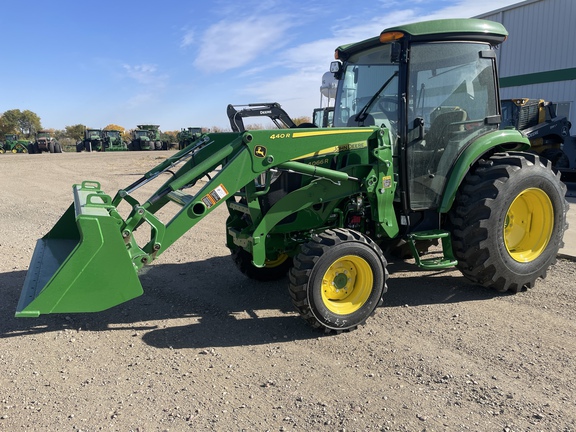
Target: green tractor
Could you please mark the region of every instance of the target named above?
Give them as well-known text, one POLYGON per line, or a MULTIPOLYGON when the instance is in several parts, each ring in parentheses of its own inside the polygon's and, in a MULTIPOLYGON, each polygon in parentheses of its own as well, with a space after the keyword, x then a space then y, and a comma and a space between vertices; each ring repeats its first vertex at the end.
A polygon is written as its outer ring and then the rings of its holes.
POLYGON ((122 131, 118 130, 108 130, 104 129, 102 132, 103 138, 103 146, 106 151, 124 151, 128 150, 126 143, 122 140, 122 131))
POLYGON ((106 194, 95 180, 73 185, 74 201, 53 228, 37 243, 16 311, 18 317, 33 317, 49 313, 93 312, 106 309, 143 294, 137 271, 157 258, 172 244, 221 205, 227 206, 226 243, 239 270, 251 279, 270 280, 288 277, 288 288, 294 307, 310 325, 329 333, 353 330, 364 322, 383 301, 389 279, 384 251, 408 246, 418 267, 435 271, 456 266, 472 283, 504 292, 517 292, 533 287, 555 261, 566 226, 565 187, 549 161, 530 151, 529 139, 516 129, 499 130, 501 116, 495 50, 508 36, 500 23, 473 19, 449 19, 393 27, 372 38, 337 48, 332 70, 338 82, 332 128, 309 127, 207 134, 168 158, 113 196, 106 194), (139 202, 132 193, 142 186, 159 179, 159 188, 145 201, 139 202), (177 210, 172 219, 164 224, 155 214, 166 205, 177 210), (422 254, 432 241, 440 244, 432 253, 422 254), (130 214, 121 215, 120 205, 130 205, 130 214))
POLYGON ((161 139, 161 133, 158 125, 137 125, 137 129, 134 130, 132 134, 132 139, 128 146, 128 150, 133 150, 137 151, 142 150, 162 150, 167 148, 166 144, 161 139))
POLYGON ((177 135, 178 147, 180 150, 190 145, 202 136, 202 128, 198 127, 189 127, 186 129, 182 129, 177 135))
POLYGON ((28 153, 33 154, 39 154, 44 152, 55 153, 62 153, 62 148, 59 142, 53 137, 51 132, 47 130, 41 130, 36 133, 35 142, 28 144, 28 153))
POLYGON ((105 150, 103 139, 103 133, 101 129, 86 129, 84 133, 84 138, 76 144, 76 151, 79 152, 84 151, 89 152, 96 151, 100 152, 105 150))
POLYGON ((27 140, 21 140, 18 134, 5 134, 5 140, 3 144, 4 145, 0 145, 0 153, 10 152, 15 153, 28 153, 28 147, 31 143, 27 140))

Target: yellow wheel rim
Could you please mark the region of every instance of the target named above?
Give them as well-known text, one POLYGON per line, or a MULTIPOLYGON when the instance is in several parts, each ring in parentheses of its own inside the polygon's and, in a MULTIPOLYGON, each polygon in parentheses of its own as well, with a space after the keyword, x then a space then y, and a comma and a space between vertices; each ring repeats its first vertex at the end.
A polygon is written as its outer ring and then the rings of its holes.
POLYGON ((336 314, 345 315, 353 313, 360 309, 368 299, 372 291, 373 283, 373 272, 368 262, 359 256, 349 255, 340 258, 331 265, 324 275, 322 281, 322 300, 327 309, 336 314))
POLYGON ((554 210, 550 199, 545 192, 537 188, 529 188, 520 193, 513 201, 508 210, 504 227, 504 239, 506 248, 510 255, 515 261, 523 263, 532 261, 541 255, 548 245, 552 234, 554 223, 554 210))
POLYGON ((277 259, 273 260, 266 260, 265 263, 265 267, 268 268, 272 268, 277 267, 283 264, 289 257, 287 254, 280 254, 277 259))

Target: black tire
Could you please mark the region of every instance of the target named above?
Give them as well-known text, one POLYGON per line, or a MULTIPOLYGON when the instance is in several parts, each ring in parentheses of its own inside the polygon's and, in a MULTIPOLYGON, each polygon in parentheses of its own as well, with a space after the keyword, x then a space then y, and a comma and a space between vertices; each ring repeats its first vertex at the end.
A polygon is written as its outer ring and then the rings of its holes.
POLYGON ((85 143, 85 150, 88 152, 92 152, 92 143, 88 141, 88 142, 85 143))
POLYGON ((50 141, 48 144, 49 153, 54 153, 55 151, 55 149, 54 142, 50 141))
POLYGON ((466 176, 460 188, 449 216, 452 227, 452 243, 459 270, 472 282, 504 292, 518 292, 525 288, 532 288, 538 278, 544 278, 549 267, 555 262, 558 251, 563 245, 562 237, 567 226, 566 215, 569 206, 565 199, 566 186, 560 181, 560 174, 553 171, 551 162, 532 153, 499 153, 486 160, 479 161, 466 176))
POLYGON ((365 323, 366 319, 373 314, 376 308, 382 304, 382 298, 387 289, 386 282, 388 275, 386 268, 387 263, 381 250, 371 239, 355 231, 346 229, 332 229, 313 236, 310 241, 301 246, 301 251, 294 259, 294 265, 289 274, 289 289, 295 308, 312 327, 320 329, 327 333, 333 332, 350 331, 365 323))
POLYGON ((62 148, 59 142, 56 142, 55 145, 55 153, 62 153, 62 148))
POLYGON ((29 143, 27 147, 29 155, 30 154, 35 154, 35 148, 33 143, 29 143))
POLYGON ((78 142, 76 145, 76 151, 78 152, 82 152, 84 149, 84 143, 82 142, 78 142))
POLYGON ((262 281, 274 281, 284 278, 292 266, 292 259, 286 255, 282 255, 278 260, 267 262, 265 267, 260 268, 255 266, 252 262, 252 255, 241 248, 237 248, 232 253, 233 260, 239 270, 245 275, 251 279, 262 281))
POLYGON ((564 153, 564 151, 560 149, 545 149, 540 155, 545 158, 551 161, 554 168, 559 169, 566 169, 570 167, 569 157, 564 153))

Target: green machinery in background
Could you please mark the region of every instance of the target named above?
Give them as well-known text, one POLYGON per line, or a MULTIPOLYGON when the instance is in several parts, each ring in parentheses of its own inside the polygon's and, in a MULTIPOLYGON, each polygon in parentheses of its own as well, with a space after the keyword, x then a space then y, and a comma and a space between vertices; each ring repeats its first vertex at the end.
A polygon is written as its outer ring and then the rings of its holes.
POLYGON ((202 128, 198 127, 189 127, 186 129, 182 129, 177 135, 178 147, 180 150, 190 145, 202 136, 202 128))
POLYGON ((419 268, 437 270, 456 266, 471 283, 514 293, 533 286, 555 261, 566 226, 565 188, 549 161, 530 151, 529 139, 516 129, 499 130, 501 119, 495 49, 508 35, 500 23, 473 19, 449 19, 391 27, 375 37, 337 48, 331 71, 338 80, 332 128, 307 127, 205 134, 114 195, 107 195, 95 180, 73 185, 74 200, 58 222, 36 245, 16 313, 21 318, 50 313, 92 312, 106 309, 143 294, 137 271, 156 259, 184 234, 222 205, 227 208, 226 243, 239 270, 252 279, 269 280, 287 277, 293 306, 310 325, 329 333, 350 330, 365 322, 384 298, 388 277, 386 252, 407 247, 419 268), (159 183, 156 191, 143 202, 136 199, 133 192, 152 181, 159 183), (174 208, 174 216, 163 222, 157 212, 166 206, 174 208), (433 241, 441 246, 432 253, 423 253, 433 241), (146 226, 144 241, 134 233, 146 226), (127 202, 130 211, 121 212, 127 202))
POLYGON ((5 134, 4 141, 3 143, 0 143, 0 153, 10 152, 13 153, 28 153, 28 149, 31 141, 25 140, 21 140, 18 134, 5 134))
POLYGON ((137 128, 132 133, 132 138, 128 146, 128 150, 140 151, 141 150, 167 150, 167 145, 161 138, 161 133, 158 125, 137 125, 137 128))
POLYGON ((111 129, 111 130, 104 129, 102 132, 103 136, 103 144, 105 151, 124 151, 128 150, 126 143, 122 140, 122 131, 118 130, 111 129))
POLYGON ((89 152, 96 151, 100 152, 105 150, 103 139, 103 131, 100 129, 93 129, 87 128, 84 132, 84 138, 76 144, 76 151, 79 152, 84 151, 89 152))

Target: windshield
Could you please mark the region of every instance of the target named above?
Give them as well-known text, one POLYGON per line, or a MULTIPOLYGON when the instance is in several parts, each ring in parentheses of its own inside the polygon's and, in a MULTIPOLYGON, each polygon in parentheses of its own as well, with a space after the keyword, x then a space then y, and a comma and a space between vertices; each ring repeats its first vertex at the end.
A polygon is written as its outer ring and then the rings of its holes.
POLYGON ((398 118, 398 64, 390 63, 390 45, 383 45, 376 48, 351 56, 346 64, 342 79, 339 85, 335 104, 334 127, 359 126, 383 126, 395 129, 398 118))

